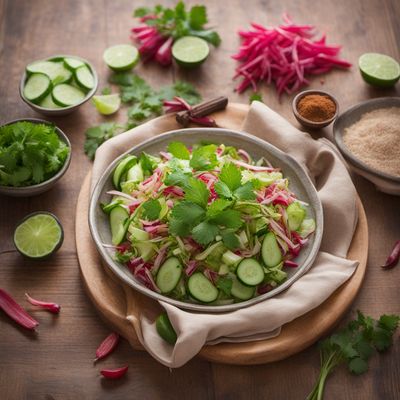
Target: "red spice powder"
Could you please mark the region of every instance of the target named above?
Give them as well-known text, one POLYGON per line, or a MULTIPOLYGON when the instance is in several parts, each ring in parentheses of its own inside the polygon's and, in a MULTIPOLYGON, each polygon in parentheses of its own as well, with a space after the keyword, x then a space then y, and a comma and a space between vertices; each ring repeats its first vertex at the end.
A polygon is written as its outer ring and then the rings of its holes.
POLYGON ((314 94, 310 94, 305 96, 301 98, 297 105, 297 109, 300 115, 308 120, 316 122, 322 122, 327 120, 333 117, 336 111, 336 105, 332 99, 325 95, 314 94))

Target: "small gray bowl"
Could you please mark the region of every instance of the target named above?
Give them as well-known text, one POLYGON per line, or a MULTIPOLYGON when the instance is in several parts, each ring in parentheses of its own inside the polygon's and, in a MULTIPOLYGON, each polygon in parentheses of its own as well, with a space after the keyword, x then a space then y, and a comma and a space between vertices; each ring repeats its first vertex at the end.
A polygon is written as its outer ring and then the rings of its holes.
POLYGON ((384 97, 370 100, 360 103, 348 109, 337 118, 333 126, 333 133, 336 144, 342 154, 355 172, 374 183, 378 190, 390 194, 400 196, 400 178, 377 170, 371 167, 355 156, 346 146, 343 140, 343 136, 345 129, 357 122, 361 118, 363 114, 370 112, 377 109, 395 107, 400 107, 400 97, 384 97))
POLYGON ((243 132, 217 128, 194 128, 171 131, 154 137, 132 148, 113 161, 105 171, 97 183, 91 196, 89 208, 89 224, 92 236, 99 252, 105 263, 118 278, 138 291, 155 300, 163 301, 181 308, 195 311, 216 313, 232 311, 250 306, 272 297, 288 288, 310 268, 316 257, 321 243, 323 228, 323 212, 321 203, 316 190, 310 179, 300 164, 287 154, 268 143, 256 137, 243 132), (283 284, 264 294, 247 301, 219 306, 206 305, 179 301, 160 294, 147 288, 134 278, 126 266, 115 261, 113 257, 113 250, 103 245, 111 243, 109 217, 101 210, 100 203, 110 201, 110 196, 105 193, 113 188, 112 179, 113 171, 120 160, 128 154, 138 155, 143 152, 155 154, 165 150, 171 141, 180 141, 189 146, 203 141, 234 146, 245 150, 256 158, 266 157, 275 166, 281 168, 285 177, 289 178, 293 192, 310 205, 308 215, 316 220, 316 231, 310 238, 309 244, 304 249, 296 260, 300 264, 298 268, 288 269, 288 279, 283 284))
MULTIPOLYGON (((96 71, 91 63, 81 57, 68 55, 56 55, 43 60, 49 61, 54 60, 61 58, 74 58, 79 60, 83 62, 88 66, 92 73, 94 80, 94 87, 89 91, 84 99, 80 102, 71 106, 60 108, 55 109, 42 107, 28 100, 24 95, 23 91, 27 77, 27 73, 25 69, 21 79, 19 89, 19 93, 22 100, 35 111, 43 115, 48 116, 62 116, 67 115, 78 109, 79 107, 93 97, 98 87, 98 77, 96 71)), ((41 61, 40 59, 35 61, 41 61)))
POLYGON ((334 96, 327 92, 319 90, 306 90, 297 94, 294 98, 292 104, 292 109, 295 117, 301 125, 307 128, 316 129, 320 129, 329 125, 335 120, 338 115, 339 110, 339 106, 338 102, 334 96), (331 99, 335 104, 336 109, 334 115, 330 118, 324 121, 317 122, 315 121, 309 120, 303 117, 298 111, 298 104, 300 100, 304 97, 308 95, 312 95, 314 94, 325 96, 331 99))
MULTIPOLYGON (((52 188, 56 183, 65 173, 70 165, 72 149, 71 144, 68 138, 61 129, 55 126, 56 131, 60 139, 68 146, 70 150, 68 155, 62 167, 54 176, 47 180, 41 183, 33 185, 27 186, 16 187, 10 186, 0 186, 0 194, 5 195, 16 197, 29 197, 33 196, 38 195, 52 188)), ((47 121, 39 119, 29 118, 21 118, 6 123, 1 126, 9 125, 13 123, 26 121, 38 124, 42 124, 53 125, 53 124, 47 121)))

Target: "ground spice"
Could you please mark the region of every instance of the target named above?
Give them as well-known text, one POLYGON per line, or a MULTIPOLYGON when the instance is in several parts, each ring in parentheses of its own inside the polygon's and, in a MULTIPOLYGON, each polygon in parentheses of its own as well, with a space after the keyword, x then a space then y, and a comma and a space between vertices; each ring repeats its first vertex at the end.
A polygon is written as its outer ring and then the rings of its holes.
POLYGON ((400 107, 387 108, 379 109, 363 114, 359 121, 358 121, 345 130, 343 137, 344 144, 355 156, 372 168, 388 174, 400 177, 400 107))
POLYGON ((305 96, 300 99, 297 105, 297 109, 300 115, 306 119, 311 121, 318 122, 322 122, 328 120, 334 116, 336 111, 336 107, 335 103, 332 99, 325 95, 314 94, 310 94, 305 96))

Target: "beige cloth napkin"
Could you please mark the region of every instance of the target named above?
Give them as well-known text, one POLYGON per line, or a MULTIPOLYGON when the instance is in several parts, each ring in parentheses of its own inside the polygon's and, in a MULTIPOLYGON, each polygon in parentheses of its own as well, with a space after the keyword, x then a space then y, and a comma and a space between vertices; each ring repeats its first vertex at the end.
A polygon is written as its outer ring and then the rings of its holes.
MULTIPOLYGON (((244 121, 242 129, 265 140, 291 155, 305 168, 315 185, 322 203, 324 212, 324 232, 320 251, 312 268, 286 291, 275 297, 250 307, 229 313, 217 314, 197 313, 183 310, 163 302, 159 304, 165 309, 178 336, 175 346, 169 345, 160 338, 155 329, 154 319, 142 314, 139 328, 134 317, 127 315, 142 344, 152 356, 165 365, 173 368, 181 366, 195 356, 205 344, 214 344, 224 341, 239 342, 269 338, 279 334, 281 326, 317 307, 353 274, 359 262, 345 259, 357 223, 356 192, 345 166, 332 148, 322 140, 315 141, 309 135, 298 130, 282 117, 263 104, 254 101, 244 121)), ((104 170, 115 157, 147 138, 177 128, 173 116, 166 116, 151 121, 108 141, 97 150, 92 176, 92 187, 104 170)), ((233 104, 217 120, 222 127, 237 127, 245 108, 233 104)))

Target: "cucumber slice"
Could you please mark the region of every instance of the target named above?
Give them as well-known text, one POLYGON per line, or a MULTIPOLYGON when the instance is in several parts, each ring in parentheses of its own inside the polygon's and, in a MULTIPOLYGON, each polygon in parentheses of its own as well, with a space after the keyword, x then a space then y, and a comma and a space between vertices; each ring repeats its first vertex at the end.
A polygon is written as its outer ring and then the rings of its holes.
POLYGON ((132 223, 127 230, 131 233, 131 240, 134 241, 146 241, 150 239, 149 233, 141 229, 134 227, 132 223))
POLYGON ((266 266, 271 267, 278 265, 282 260, 282 254, 277 242, 274 232, 270 232, 266 234, 266 235, 262 244, 262 248, 261 250, 263 262, 264 262, 266 266))
POLYGON ((115 187, 115 188, 120 189, 120 181, 123 174, 137 162, 137 157, 132 155, 128 155, 128 156, 122 159, 118 164, 114 171, 113 178, 113 183, 115 187))
POLYGON ((157 317, 156 322, 156 328, 157 332, 160 336, 163 339, 170 344, 173 345, 175 344, 177 340, 177 336, 175 331, 166 313, 162 313, 157 317))
POLYGON ((299 202, 293 202, 287 207, 288 223, 290 231, 294 231, 298 230, 302 223, 306 215, 306 212, 299 202))
POLYGON ((182 271, 182 267, 180 262, 178 258, 174 257, 170 257, 163 263, 158 272, 156 279, 156 283, 161 292, 165 294, 170 293, 177 285, 181 277, 182 271))
POLYGON ((66 57, 68 58, 64 58, 63 62, 65 67, 70 70, 73 71, 76 69, 85 65, 84 62, 78 59, 72 58, 66 57))
POLYGON ((197 272, 190 277, 188 281, 188 288, 190 293, 192 297, 199 301, 204 303, 208 303, 212 302, 216 300, 218 296, 218 290, 201 272, 197 272))
POLYGON ((38 212, 29 215, 19 223, 14 233, 14 243, 18 251, 23 255, 32 259, 39 259, 44 258, 52 254, 58 250, 62 244, 64 235, 62 227, 59 221, 53 214, 44 212, 38 212))
POLYGON ((116 245, 120 244, 123 240, 125 236, 128 226, 127 221, 129 216, 128 212, 123 206, 117 206, 111 210, 110 215, 110 220, 112 239, 112 244, 116 245))
POLYGON ((146 262, 150 260, 155 254, 155 251, 151 242, 138 242, 140 243, 135 243, 134 245, 137 249, 140 257, 146 262))
POLYGON ((144 177, 143 170, 140 164, 136 164, 128 170, 126 177, 126 181, 129 182, 138 182, 143 181, 144 177))
POLYGON ((47 61, 39 61, 28 65, 25 69, 30 73, 43 73, 47 75, 50 79, 54 85, 61 83, 69 82, 72 77, 72 72, 64 67, 63 63, 59 62, 47 61))
POLYGON ((26 99, 32 102, 37 103, 39 102, 47 96, 51 90, 51 82, 48 76, 42 73, 35 73, 30 76, 26 82, 23 92, 26 99))
POLYGON ((86 90, 90 90, 93 89, 94 85, 94 79, 93 75, 90 70, 86 65, 80 67, 75 70, 75 78, 79 86, 86 90))
POLYGON ((52 97, 54 102, 58 105, 65 107, 71 106, 77 104, 82 101, 86 97, 85 93, 78 89, 68 84, 59 84, 53 88, 52 93, 52 97))
POLYGON ((51 93, 50 93, 40 102, 40 106, 44 108, 53 109, 57 109, 61 108, 61 107, 54 103, 53 99, 52 98, 51 93))
POLYGON ((236 273, 239 280, 244 284, 250 286, 256 286, 261 283, 264 279, 265 274, 263 269, 259 262, 253 258, 247 258, 240 262, 237 268, 236 273))
POLYGON ((228 265, 229 266, 233 266, 239 263, 239 262, 244 258, 236 254, 229 250, 222 255, 222 262, 228 265))
POLYGON ((247 300, 253 297, 255 292, 255 288, 256 287, 243 285, 238 279, 233 279, 233 281, 231 291, 231 295, 238 299, 243 300, 247 300))

